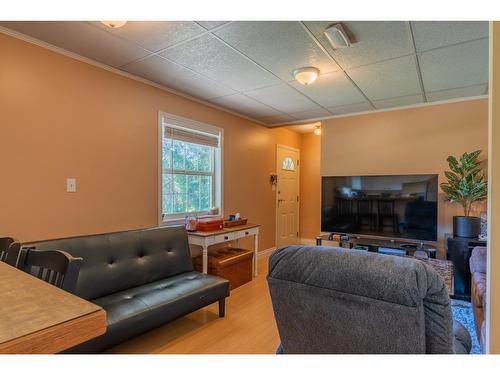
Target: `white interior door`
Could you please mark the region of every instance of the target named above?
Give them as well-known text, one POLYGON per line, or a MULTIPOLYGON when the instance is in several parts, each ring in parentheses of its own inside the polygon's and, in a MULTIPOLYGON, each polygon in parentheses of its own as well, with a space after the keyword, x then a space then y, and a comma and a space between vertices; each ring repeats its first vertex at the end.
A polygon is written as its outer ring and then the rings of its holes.
POLYGON ((277 216, 277 240, 277 247, 299 244, 299 150, 279 145, 277 147, 277 175, 278 175, 276 192, 277 216))

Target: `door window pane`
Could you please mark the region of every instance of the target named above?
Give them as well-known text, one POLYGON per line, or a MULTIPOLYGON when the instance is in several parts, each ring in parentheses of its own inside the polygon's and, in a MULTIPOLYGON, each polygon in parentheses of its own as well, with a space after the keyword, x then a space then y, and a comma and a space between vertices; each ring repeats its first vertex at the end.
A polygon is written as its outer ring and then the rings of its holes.
POLYGON ((293 159, 290 157, 285 157, 283 160, 282 164, 282 168, 283 170, 287 170, 294 171, 295 169, 295 165, 293 159))

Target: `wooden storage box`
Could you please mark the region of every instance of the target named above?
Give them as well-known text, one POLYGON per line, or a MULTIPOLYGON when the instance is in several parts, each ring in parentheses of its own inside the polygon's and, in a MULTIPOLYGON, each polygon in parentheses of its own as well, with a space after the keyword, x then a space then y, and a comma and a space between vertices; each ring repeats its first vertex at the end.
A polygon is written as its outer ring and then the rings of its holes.
POLYGON ((200 231, 206 232, 215 231, 223 229, 223 219, 219 218, 218 219, 210 218, 208 219, 202 219, 198 220, 197 226, 197 230, 200 231))
POLYGON ((228 220, 224 220, 224 227, 232 227, 236 226, 245 225, 247 224, 247 220, 245 217, 244 219, 234 220, 232 221, 228 220))
MULTIPOLYGON (((230 289, 236 288, 252 280, 252 268, 253 252, 249 250, 234 248, 224 248, 208 254, 208 273, 229 280, 230 284, 230 289)), ((194 269, 202 273, 202 257, 201 255, 194 258, 194 269)))

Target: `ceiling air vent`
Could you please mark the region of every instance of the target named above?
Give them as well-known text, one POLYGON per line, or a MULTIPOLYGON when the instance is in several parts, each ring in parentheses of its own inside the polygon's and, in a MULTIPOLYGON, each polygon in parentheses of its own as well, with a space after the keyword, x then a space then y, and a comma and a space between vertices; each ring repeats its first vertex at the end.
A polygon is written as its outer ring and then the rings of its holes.
POLYGON ((341 23, 337 23, 330 26, 324 31, 324 34, 334 49, 337 49, 349 47, 351 45, 351 41, 350 41, 346 31, 341 23))

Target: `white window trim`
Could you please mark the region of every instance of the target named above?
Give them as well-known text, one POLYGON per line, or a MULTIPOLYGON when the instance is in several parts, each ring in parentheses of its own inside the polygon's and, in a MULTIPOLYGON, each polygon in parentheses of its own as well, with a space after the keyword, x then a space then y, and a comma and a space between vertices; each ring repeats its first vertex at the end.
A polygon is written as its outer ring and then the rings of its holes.
POLYGON ((162 208, 163 204, 162 184, 163 168, 162 152, 163 142, 163 124, 165 123, 172 127, 187 128, 196 131, 217 135, 219 138, 219 148, 215 150, 213 162, 214 164, 214 173, 215 193, 213 198, 214 206, 219 208, 219 213, 216 215, 211 215, 207 213, 192 213, 197 215, 201 218, 206 217, 213 217, 224 216, 223 203, 223 173, 224 169, 223 165, 224 129, 211 125, 160 111, 158 117, 158 148, 157 152, 158 156, 158 173, 157 177, 158 183, 158 222, 160 226, 165 225, 170 225, 178 223, 183 223, 184 217, 191 213, 182 213, 170 215, 166 218, 163 218, 162 208))

